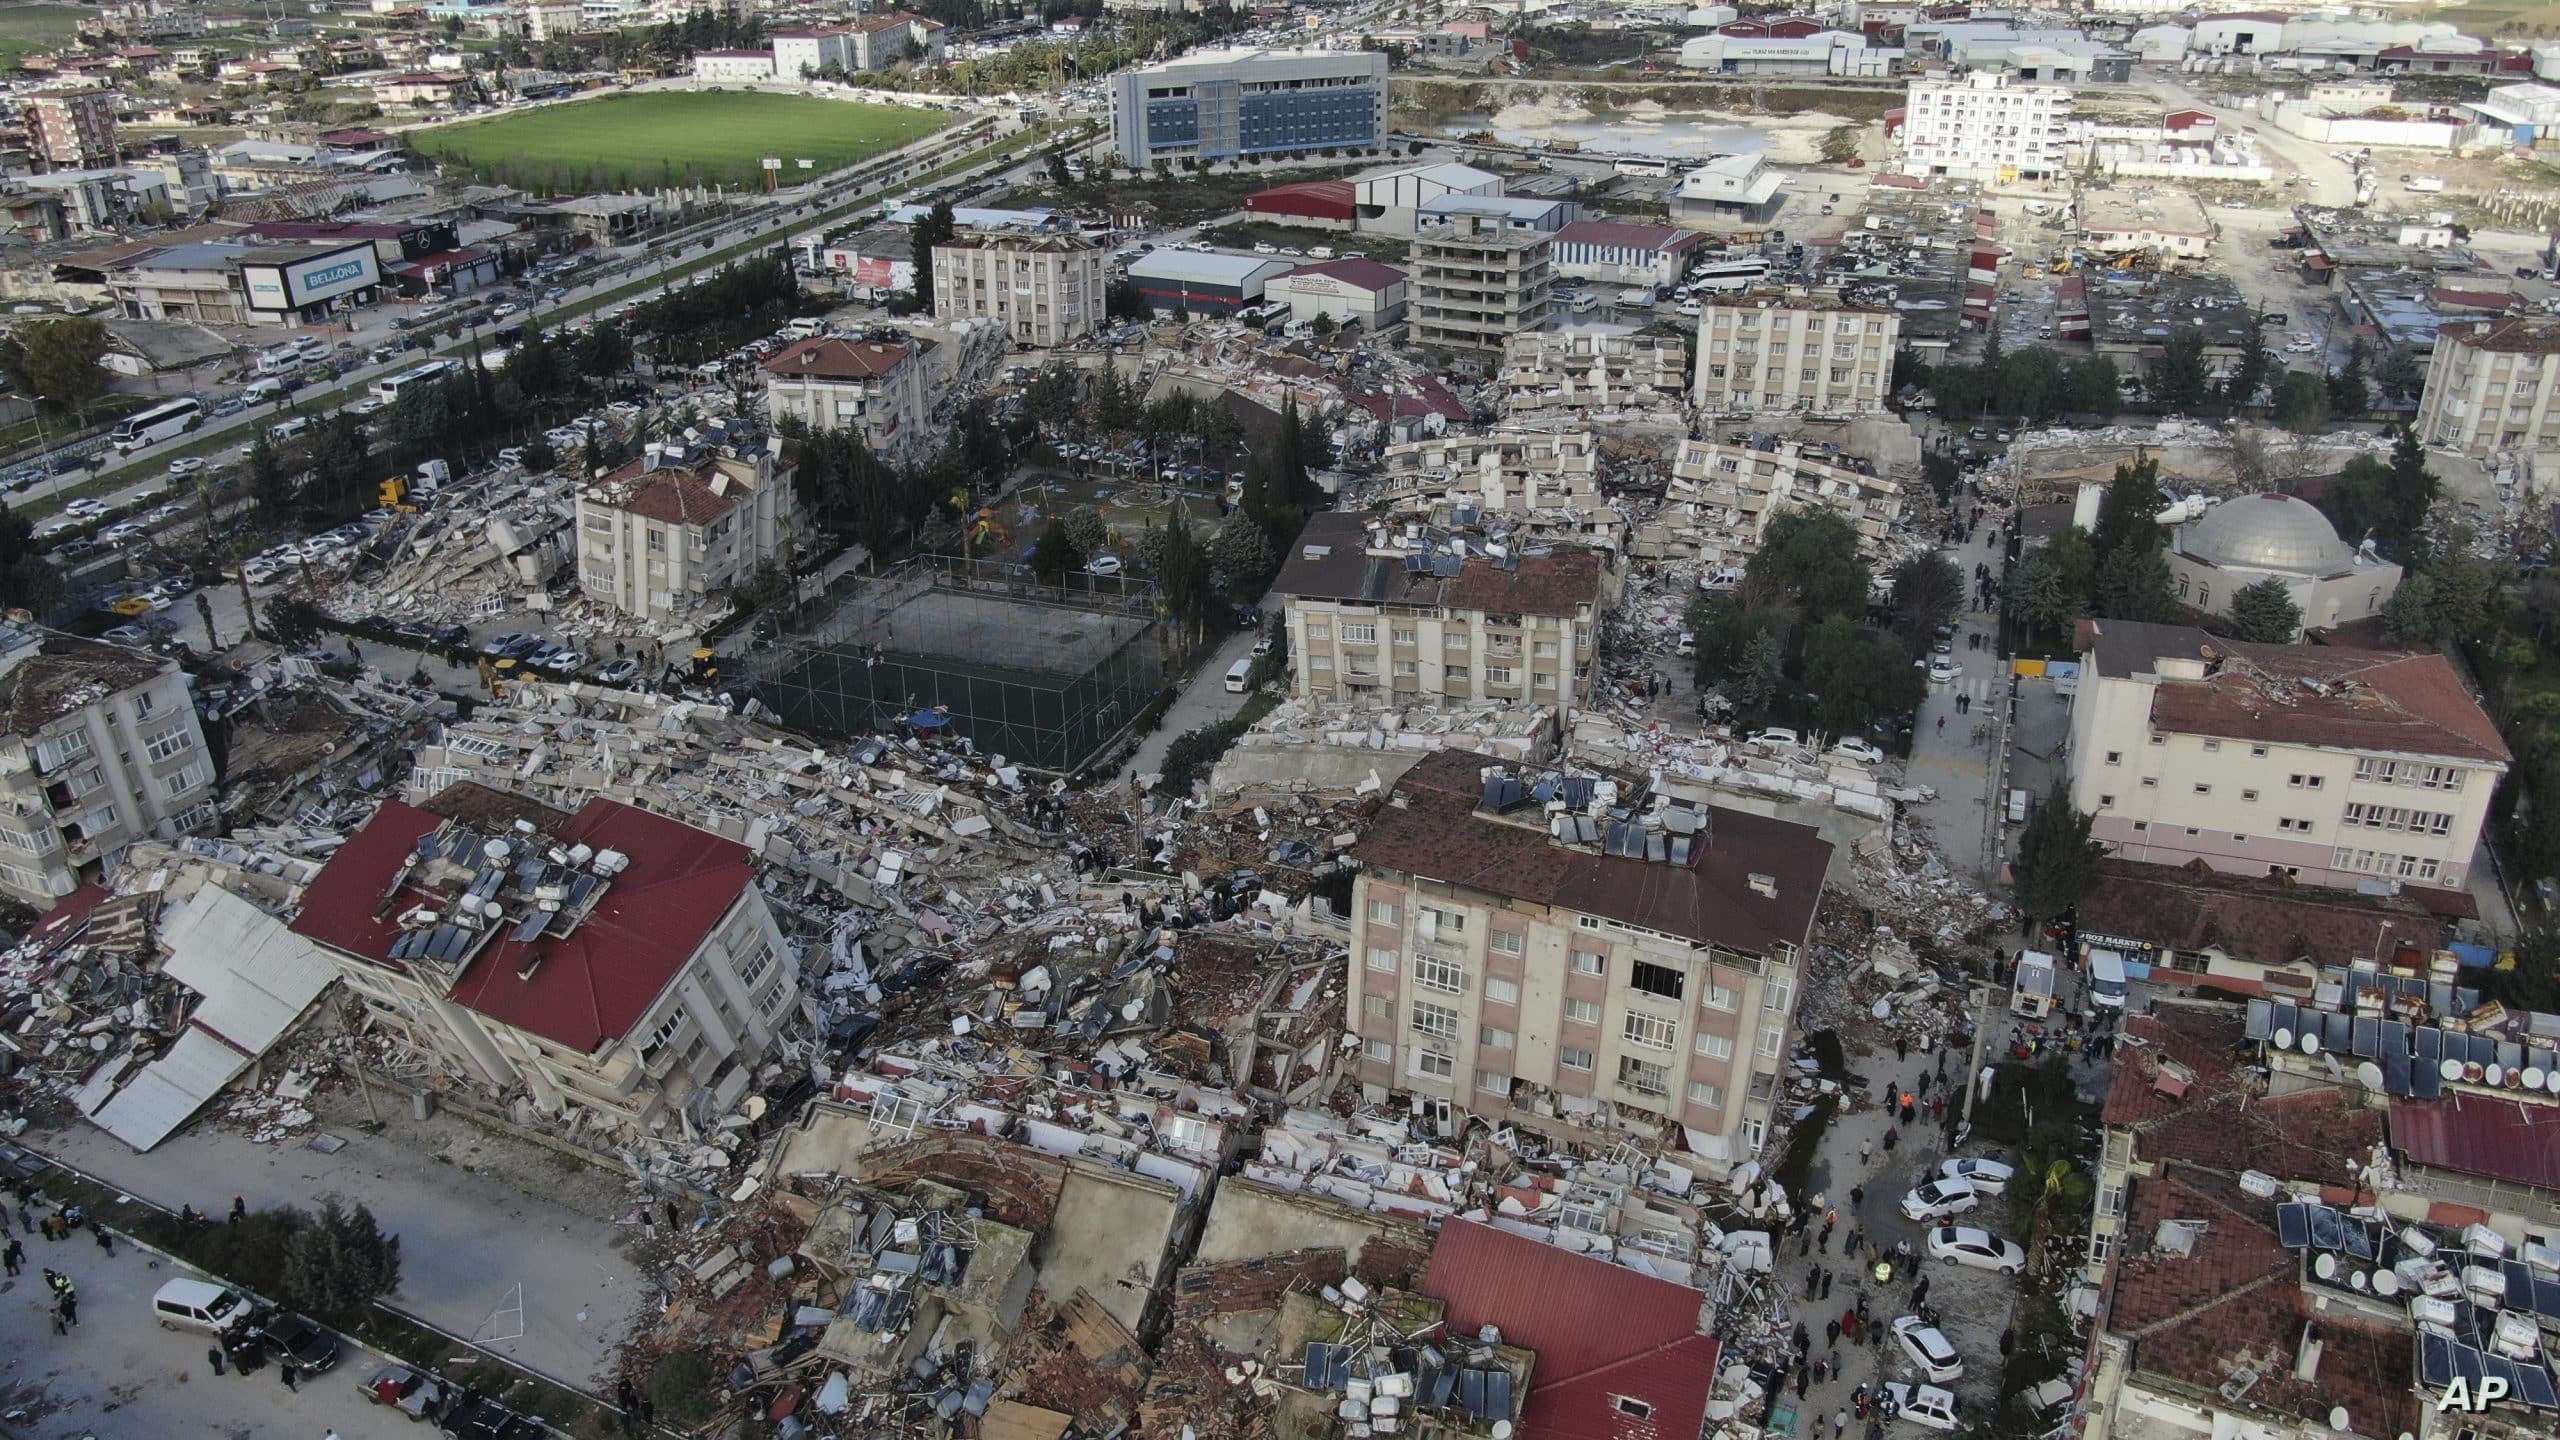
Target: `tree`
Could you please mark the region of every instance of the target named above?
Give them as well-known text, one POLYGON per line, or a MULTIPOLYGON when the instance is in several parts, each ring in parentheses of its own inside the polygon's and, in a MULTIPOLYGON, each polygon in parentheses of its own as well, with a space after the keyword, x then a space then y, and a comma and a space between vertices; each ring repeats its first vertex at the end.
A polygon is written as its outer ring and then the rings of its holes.
POLYGON ((1031 559, 1033 574, 1046 584, 1062 588, 1067 577, 1083 567, 1084 557, 1061 518, 1052 515, 1038 537, 1031 559))
POLYGON ((2396 347, 2387 351, 2376 368, 2374 378, 2375 387, 2388 402, 2394 405, 2403 403, 2420 394, 2424 388, 2425 366, 2414 352, 2396 347))
POLYGON ((2147 377, 2147 391, 2165 411, 2184 414, 2200 409, 2210 393, 2210 376, 2205 357, 2205 338, 2192 328, 2184 328, 2168 337, 2161 357, 2151 367, 2147 377))
POLYGON ((2116 417, 2122 406, 2121 375, 2112 359, 2103 355, 2070 364, 2066 372, 2067 409, 2104 420, 2116 417))
POLYGON ((1938 552, 1929 551, 1908 558, 1894 569, 1890 587, 1892 618, 1910 658, 1926 653, 1939 627, 1949 624, 1961 608, 1967 592, 1965 578, 1954 563, 1938 552))
POLYGON ((2387 504, 2391 542, 2398 557, 2406 561, 2421 558, 2423 531, 2438 492, 2438 481, 2426 464, 2425 451, 2412 426, 2404 424, 2395 432, 2393 451, 2388 470, 2387 504))
POLYGON ((2353 340, 2346 361, 2326 380, 2330 408, 2342 418, 2361 417, 2371 409, 2371 398, 2366 375, 2369 357, 2366 341, 2360 335, 2353 340))
POLYGON ((1081 555, 1090 556, 1098 554, 1110 546, 1109 528, 1093 506, 1078 506, 1068 512, 1064 520, 1067 535, 1081 555))
POLYGON ((1320 311, 1310 323, 1310 332, 1318 338, 1328 337, 1334 333, 1337 327, 1335 322, 1329 311, 1320 311))
POLYGON ((2259 643, 2278 644, 2291 642, 2302 629, 2302 613, 2282 580, 2271 577, 2233 591, 2230 597, 2230 619, 2235 635, 2240 639, 2259 643))
POLYGON ((1858 625, 1843 614, 1823 620, 1806 638, 1801 669, 1802 691, 1810 706, 1810 718, 1818 729, 1837 736, 1865 730, 1879 715, 1917 707, 1927 682, 1893 638, 1858 625))
POLYGON ((396 1290, 400 1281, 400 1241, 382 1232, 370 1210, 361 1204, 347 1206, 331 1196, 309 1223, 296 1229, 285 1242, 281 1298, 293 1307, 347 1326, 362 1317, 375 1300, 396 1290))
POLYGON ((933 250, 935 246, 947 244, 956 236, 956 223, 953 217, 953 207, 947 199, 936 200, 931 210, 911 228, 911 250, 915 291, 923 311, 932 314, 934 306, 933 250))
POLYGON ((2320 375, 2302 371, 2288 371, 2277 387, 2272 411, 2275 422, 2298 435, 2316 433, 2326 425, 2331 406, 2329 385, 2320 375))
POLYGON ((2159 550, 2122 549, 2098 562, 2089 612, 2102 618, 2163 624, 2177 619, 2178 607, 2171 593, 2171 576, 2165 556, 2159 550))
POLYGON ((1775 628, 1763 628, 1752 632, 1744 643, 1737 666, 1719 687, 1728 699, 1747 717, 1765 714, 1785 687, 1784 653, 1775 628))
POLYGON ((31 521, 0 503, 0 609, 25 608, 40 612, 51 604, 59 587, 59 575, 42 558, 42 549, 33 542, 31 521))
POLYGON ((2022 1178, 2034 1203, 2027 1220, 2028 1252, 2027 1273, 2040 1276, 2057 1222, 2086 1213, 2091 1195, 2089 1176, 2066 1154, 2039 1149, 2023 1156, 2022 1178))
POLYGON ((2240 359, 2225 379, 2221 392, 2224 403, 2235 412, 2253 404, 2272 370, 2272 358, 2265 345, 2262 330, 2253 324, 2244 342, 2240 359))
POLYGON ((82 408, 107 390, 108 374, 98 365, 108 346, 103 324, 89 318, 58 318, 31 322, 0 339, 0 371, 20 394, 33 398, 48 410, 59 413, 82 408))
POLYGON ((290 492, 280 459, 268 433, 262 427, 253 440, 245 461, 247 490, 256 503, 272 517, 289 502, 290 492))
POLYGON ((1241 594, 1253 592, 1276 564, 1272 544, 1260 525, 1239 512, 1228 517, 1210 543, 1209 556, 1213 572, 1228 579, 1231 591, 1241 594))
POLYGON ((1772 519, 1746 570, 1746 583, 1755 593, 1779 597, 1796 606, 1809 622, 1841 614, 1854 616, 1863 614, 1871 588, 1871 571, 1859 552, 1858 535, 1845 518, 1828 509, 1792 508, 1772 519))
POLYGON ((2383 637, 2386 643, 2397 646, 2422 646, 2433 640, 2437 627, 2432 601, 2432 585, 2425 573, 2405 574, 2383 609, 2383 637))
POLYGON ((2490 569, 2459 546, 2449 546, 2424 571, 2430 587, 2430 609, 2434 619, 2437 638, 2456 644, 2467 644, 2483 638, 2495 627, 2500 594, 2490 569))
POLYGON ((2036 922, 2061 917, 2074 909, 2094 883, 2107 846, 2091 837, 2095 815, 2075 811, 2065 784, 2057 779, 2027 823, 2021 835, 2013 871, 2013 900, 2028 934, 2036 922))
POLYGON ((1860 155, 1864 126, 1853 124, 1842 124, 1827 131, 1820 145, 1820 157, 1825 163, 1844 164, 1860 155))
POLYGON ((2019 622, 2032 633, 2068 637, 2078 620, 2086 616, 2096 570, 2086 533, 2073 527, 2038 549, 2029 552, 2010 567, 2008 604, 2019 622))
POLYGON ((2159 550, 2166 538, 2157 517, 2166 503, 2158 478, 2158 459, 2145 455, 2133 463, 2119 465, 2101 500, 2090 544, 2100 565, 2123 552, 2146 554, 2159 550))

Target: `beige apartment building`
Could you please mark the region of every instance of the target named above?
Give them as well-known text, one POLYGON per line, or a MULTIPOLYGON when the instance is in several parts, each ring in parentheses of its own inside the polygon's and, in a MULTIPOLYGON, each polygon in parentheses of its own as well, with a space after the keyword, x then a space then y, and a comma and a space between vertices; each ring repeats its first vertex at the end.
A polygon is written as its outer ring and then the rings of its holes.
POLYGON ((1105 318, 1104 242, 1079 235, 1048 232, 987 230, 963 232, 947 244, 934 247, 933 286, 936 315, 945 321, 976 316, 998 322, 1015 346, 1044 349, 1067 344, 1099 328, 1105 318))
POLYGON ((814 430, 855 430, 874 454, 895 464, 922 458, 939 439, 927 434, 933 409, 934 343, 927 340, 860 340, 826 336, 804 340, 781 351, 764 364, 768 417, 775 423, 794 418, 814 430))
POLYGON ((1371 1103, 1418 1099, 1428 1128, 1453 1135, 1469 1116, 1601 1144, 1615 1134, 1658 1140, 1677 1126, 1689 1152, 1717 1176, 1760 1154, 1780 1092, 1809 934, 1833 849, 1813 828, 1758 815, 1635 795, 1615 780, 1506 774, 1465 751, 1438 750, 1405 773, 1353 852, 1363 865, 1351 898, 1350 1021, 1359 1038, 1358 1076, 1371 1103), (1607 818, 1632 799, 1635 822, 1607 818))
POLYGON ((1544 329, 1552 313, 1552 234, 1512 224, 1498 216, 1461 214, 1417 228, 1410 254, 1414 299, 1408 315, 1412 343, 1479 356, 1500 356, 1514 335, 1544 329))
POLYGON ((1290 653, 1294 660, 1293 692, 1299 697, 1381 707, 1491 699, 1561 711, 1579 703, 1593 672, 1606 571, 1597 551, 1558 544, 1542 555, 1467 553, 1432 548, 1387 526, 1347 512, 1326 512, 1311 518, 1271 587, 1284 601, 1290 653))
POLYGON ((1862 552, 1874 557, 1886 536, 1898 530, 1908 506, 1901 483, 1873 473, 1873 466, 1838 452, 1810 449, 1798 443, 1763 436, 1682 441, 1664 494, 1673 505, 1695 506, 1692 524, 1699 535, 1697 557, 1713 566, 1741 566, 1755 554, 1773 517, 1791 507, 1818 506, 1838 514, 1858 532, 1862 552))
POLYGON ((1586 329, 1517 333, 1506 342, 1500 381, 1500 410, 1508 417, 1551 410, 1595 410, 1685 406, 1689 391, 1687 346, 1676 339, 1586 329))
POLYGON ((18 623, 0 624, 0 891, 42 910, 102 873, 106 858, 137 839, 169 839, 204 829, 216 818, 214 770, 186 676, 174 659, 18 623))
POLYGON ((670 818, 599 797, 572 814, 466 781, 417 806, 389 800, 335 852, 306 890, 291 929, 325 948, 367 1010, 369 1025, 446 1074, 508 1101, 520 1097, 579 1132, 705 1134, 807 1023, 795 952, 772 918, 747 847, 670 818))
POLYGON ((2443 656, 2236 642, 2188 627, 2095 620, 2082 623, 2081 670, 2071 715, 2072 804, 2095 817, 2092 834, 2122 858, 2174 867, 2200 861, 2217 870, 2344 888, 2382 881, 2408 888, 2460 891, 2468 879, 2493 791, 2510 760, 2510 751, 2443 656))
POLYGON ((1445 435, 1387 446, 1380 461, 1384 489, 1391 495, 1417 489, 1463 498, 1487 513, 1519 512, 1559 506, 1586 506, 1598 503, 1598 437, 1586 429, 1551 432, 1504 428, 1485 434, 1445 435))
POLYGON ((2560 318, 2511 317, 2488 321, 2444 325, 2437 333, 2414 425, 2422 439, 2488 462, 2510 452, 2560 449, 2560 335, 2560 318))
POLYGON ((1825 416, 1872 414, 1883 410, 1901 323, 1894 311, 1848 306, 1834 290, 1793 289, 1749 292, 1705 304, 1698 328, 1696 398, 1700 409, 1718 414, 1792 411, 1825 416))
POLYGON ((672 620, 714 601, 747 580, 763 561, 782 558, 796 514, 792 459, 778 439, 765 451, 691 458, 672 446, 652 445, 647 454, 580 491, 577 503, 579 576, 584 594, 642 620, 672 620))

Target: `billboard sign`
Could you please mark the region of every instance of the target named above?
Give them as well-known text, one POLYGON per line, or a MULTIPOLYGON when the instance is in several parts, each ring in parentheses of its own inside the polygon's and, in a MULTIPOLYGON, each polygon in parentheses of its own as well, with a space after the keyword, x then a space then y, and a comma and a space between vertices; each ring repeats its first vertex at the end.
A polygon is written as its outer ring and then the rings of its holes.
POLYGON ((381 279, 374 250, 366 244, 295 262, 247 264, 241 268, 252 307, 263 310, 294 310, 381 284, 381 279))

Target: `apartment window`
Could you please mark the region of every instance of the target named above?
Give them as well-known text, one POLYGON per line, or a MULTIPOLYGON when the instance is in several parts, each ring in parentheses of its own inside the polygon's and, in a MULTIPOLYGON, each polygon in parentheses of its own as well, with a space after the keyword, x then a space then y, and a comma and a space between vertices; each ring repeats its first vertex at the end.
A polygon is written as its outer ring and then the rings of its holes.
POLYGON ((1599 1023, 1602 1009, 1597 1001, 1574 999, 1565 1003, 1565 1019, 1571 1023, 1595 1025, 1599 1023))
POLYGON ((2311 827, 2311 823, 2308 819, 2288 818, 2279 819, 2278 825, 2279 831, 2290 832, 2308 832, 2311 827))
POLYGON ((1516 683, 1514 669, 1506 666, 1487 666, 1486 671, 1488 684, 1509 685, 1516 683))
POLYGON ((144 692, 134 699, 132 711, 135 720, 147 719, 157 711, 157 696, 150 692, 144 692))
POLYGON ((681 1028, 685 1017, 685 1012, 679 1007, 650 1032, 641 1042, 639 1048, 644 1055, 653 1055, 671 1041, 681 1028))
POLYGON ((736 966, 737 978, 741 989, 752 990, 771 969, 774 958, 774 951, 759 940, 754 950, 743 957, 736 966))
POLYGON ((1722 1109, 1725 1102, 1725 1093, 1722 1087, 1706 1081, 1691 1081, 1687 1087, 1687 1096, 1690 1102, 1711 1109, 1722 1109))
POLYGON ((2147 832, 2148 828, 2148 822, 2142 821, 2134 822, 2133 829, 2138 833, 2147 832))
POLYGON ((1426 906, 1421 908, 1420 913, 1425 939, 1433 938, 1435 932, 1455 936, 1464 934, 1466 917, 1462 912, 1449 912, 1426 906))
POLYGON ((1667 1094, 1668 1068, 1660 1063, 1646 1061, 1632 1056, 1621 1057, 1618 1069, 1618 1082, 1621 1087, 1643 1095, 1660 1096, 1667 1094))
POLYGON ((1592 1052, 1586 1049, 1567 1046, 1559 1050, 1559 1064, 1564 1069, 1587 1072, 1595 1068, 1596 1058, 1592 1052))
POLYGON ((2210 795, 2212 787, 2209 783, 2195 783, 2192 788, 2194 793, 2198 795, 2210 795))
POLYGON ((1431 1039, 1454 1043, 1459 1035, 1459 1013, 1456 1009, 1427 1002, 1415 1002, 1410 1023, 1413 1032, 1431 1039))
POLYGON ((49 888, 45 876, 40 872, 16 865, 0 864, 0 878, 15 888, 31 894, 46 894, 49 888))
POLYGON ((2316 790, 2322 788, 2324 777, 2317 775, 2308 775, 2296 773, 2289 776, 2289 788, 2310 789, 2316 790))
POLYGON ((1536 658, 1547 659, 1558 658, 1558 647, 1556 642, 1543 640, 1533 643, 1533 654, 1536 658))
POLYGON ((2157 788, 2158 780, 2154 777, 2142 777, 2139 782, 2140 788, 2157 788))
POLYGON ((1370 1061, 1383 1064, 1391 1062, 1393 1055, 1393 1043, 1386 1039, 1372 1039, 1365 1042, 1364 1051, 1366 1058, 1370 1061))
POLYGON ((1729 1060, 1733 1052, 1733 1043, 1731 1037, 1701 1031, 1696 1037, 1693 1046, 1696 1053, 1711 1059, 1729 1060))
POLYGON ((1572 958, 1572 973, 1588 976, 1603 976, 1606 971, 1605 957, 1600 953, 1582 950, 1574 950, 1572 958))
POLYGON ((1452 994, 1464 993, 1466 986, 1466 974, 1464 968, 1456 962, 1426 953, 1418 953, 1412 963, 1412 973, 1415 984, 1423 988, 1452 994))
POLYGON ((1703 1001, 1708 1009, 1730 1012, 1738 1009, 1739 993, 1735 988, 1710 981, 1703 1001))
POLYGON ((1406 660, 1394 660, 1392 664, 1392 674, 1397 677, 1404 678, 1410 678, 1418 676, 1418 667, 1416 661, 1406 660))
POLYGON ((1630 978, 1631 987, 1643 993, 1675 1001, 1682 999, 1685 992, 1685 974, 1677 969, 1639 959, 1633 963, 1630 978))
POLYGON ((1623 1017, 1622 1036, 1628 1043, 1651 1049, 1670 1050, 1676 1048, 1676 1022, 1670 1018, 1651 1015, 1638 1011, 1630 1011, 1623 1017))
POLYGON ((1400 922, 1400 911, 1397 904, 1392 900, 1373 899, 1368 904, 1367 911, 1369 922, 1394 926, 1400 922))
POLYGON ((1357 624, 1346 622, 1341 625, 1341 639, 1344 643, 1357 644, 1374 644, 1376 639, 1376 628, 1374 624, 1357 624))
POLYGON ((1516 1043, 1516 1034, 1509 1029, 1487 1025, 1479 1028, 1479 1046, 1486 1048, 1508 1050, 1514 1048, 1516 1043))
POLYGON ((1576 918, 1576 927, 1581 930, 1596 931, 1603 929, 1605 922, 1599 917, 1591 915, 1581 915, 1576 918))
POLYGON ((1783 1014, 1790 1008, 1792 1000, 1793 981, 1789 976, 1772 976, 1764 992, 1764 1009, 1771 1012, 1783 1014))
POLYGON ((1489 944, 1492 951, 1516 957, 1524 953, 1526 936, 1518 932, 1495 930, 1490 932, 1489 944))
POLYGON ((1496 977, 1488 977, 1484 984, 1483 990, 1485 1001, 1492 1004, 1517 1005, 1519 997, 1518 985, 1513 981, 1496 977))
POLYGON ((1416 1050, 1413 1055, 1411 1068, 1413 1074, 1421 1077, 1445 1080, 1452 1078, 1454 1071, 1454 1058, 1448 1055, 1427 1050, 1416 1050))
POLYGON ((2112 794, 2106 794, 2102 793, 2098 798, 2099 808, 2109 808, 2114 804, 2115 798, 2112 794))
POLYGON ((1464 652, 1470 648, 1470 640, 1468 635, 1462 632, 1447 632, 1444 638, 1444 649, 1453 652, 1464 652))
POLYGON ((1482 1091, 1504 1094, 1508 1092, 1511 1082, 1511 1076, 1499 1071, 1485 1070, 1479 1072, 1477 1078, 1477 1088, 1482 1091))
POLYGON ((2121 764, 2122 752, 2112 750, 2105 753, 2105 763, 2109 765, 2117 765, 2121 764))
POLYGON ((148 759, 153 762, 164 760, 191 747, 194 741, 182 724, 172 726, 147 738, 145 748, 148 759))
POLYGON ((1395 1007, 1394 1002, 1390 997, 1379 995, 1368 995, 1363 997, 1363 1014, 1370 1019, 1391 1024, 1393 1020, 1395 1007))
POLYGON ((2202 742, 2202 748, 2209 753, 2218 752, 2221 748, 2219 740, 2209 739, 2202 742))
POLYGON ((1464 666, 1446 666, 1444 672, 1444 678, 1447 683, 1453 685, 1463 685, 1469 681, 1469 668, 1464 666))
POLYGON ((1760 1058, 1772 1060, 1779 1059, 1783 1052, 1783 1025, 1772 1024, 1761 1026, 1758 1035, 1757 1052, 1760 1058))
POLYGON ((1331 638, 1331 628, 1328 623, 1318 622, 1310 622, 1307 626, 1307 633, 1310 640, 1326 640, 1331 638))
POLYGON ((2259 793, 2255 788, 2245 788, 2241 793, 2241 798, 2246 802, 2253 802, 2258 799, 2259 793))
POLYGON ((1417 640, 1417 633, 1415 629, 1410 627, 1398 627, 1392 630, 1393 644, 1407 646, 1414 645, 1417 640))
POLYGON ((2251 758, 2265 758, 2269 752, 2265 745, 2251 745, 2250 750, 2251 758))
POLYGON ((2148 743, 2154 746, 2165 745, 2165 736, 2159 733, 2152 733, 2148 738, 2148 743))
POLYGON ((1393 948, 1372 946, 1367 949, 1367 963, 1369 970, 1392 973, 1398 969, 1399 959, 1398 954, 1393 948))

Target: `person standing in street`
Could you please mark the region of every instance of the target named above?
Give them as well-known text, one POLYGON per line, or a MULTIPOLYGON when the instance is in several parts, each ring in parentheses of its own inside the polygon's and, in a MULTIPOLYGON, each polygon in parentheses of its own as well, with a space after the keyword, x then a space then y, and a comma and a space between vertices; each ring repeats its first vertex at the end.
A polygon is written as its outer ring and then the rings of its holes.
POLYGON ((5 1272, 8 1277, 16 1277, 21 1273, 25 1259, 25 1251, 20 1241, 13 1236, 4 1250, 0 1250, 0 1262, 5 1262, 5 1272))
POLYGON ((226 1370, 225 1358, 219 1344, 208 1348, 207 1357, 212 1373, 218 1378, 222 1377, 226 1370))

